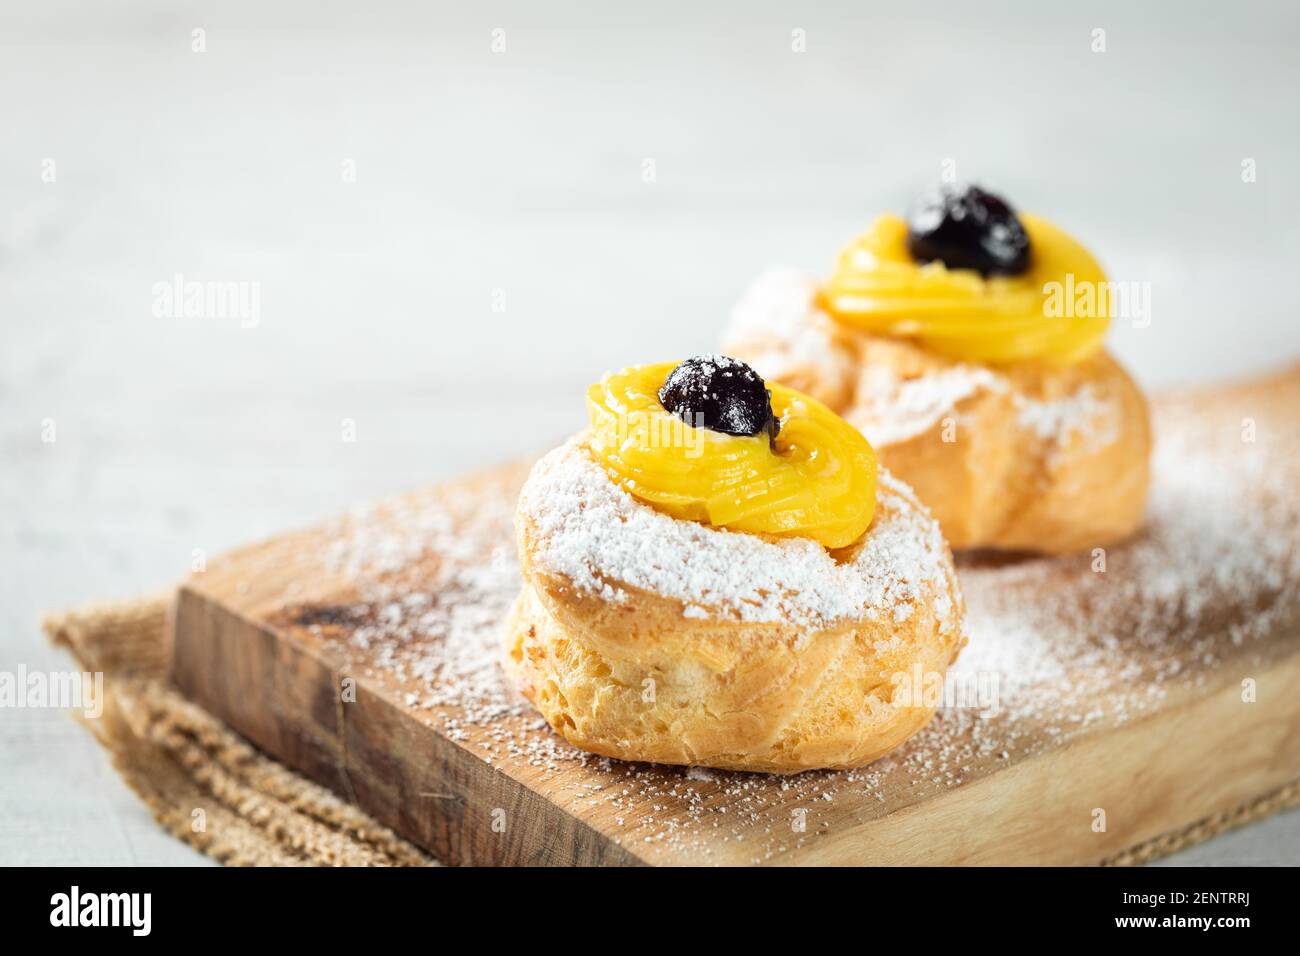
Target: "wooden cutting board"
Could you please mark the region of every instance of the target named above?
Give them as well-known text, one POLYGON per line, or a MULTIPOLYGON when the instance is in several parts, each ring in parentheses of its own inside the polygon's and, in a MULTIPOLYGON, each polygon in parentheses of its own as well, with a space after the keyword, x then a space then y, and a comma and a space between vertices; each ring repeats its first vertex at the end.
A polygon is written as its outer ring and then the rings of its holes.
POLYGON ((527 464, 514 464, 381 503, 316 527, 227 553, 181 586, 174 613, 174 679, 181 689, 268 753, 339 793, 446 862, 458 864, 1083 864, 1232 807, 1300 776, 1300 420, 1300 368, 1249 383, 1163 397, 1156 404, 1155 475, 1147 527, 1134 541, 1108 551, 1065 558, 974 556, 959 561, 972 634, 935 721, 898 751, 859 772, 810 772, 791 778, 627 764, 583 755, 556 738, 503 682, 497 661, 502 621, 518 586, 510 513, 527 464))

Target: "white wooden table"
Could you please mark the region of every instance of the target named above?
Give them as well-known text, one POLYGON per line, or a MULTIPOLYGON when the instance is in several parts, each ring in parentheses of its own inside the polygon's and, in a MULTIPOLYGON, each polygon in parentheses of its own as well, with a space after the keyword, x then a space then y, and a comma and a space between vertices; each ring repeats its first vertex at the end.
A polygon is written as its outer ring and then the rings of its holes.
MULTIPOLYGON (((1096 248, 1115 278, 1152 283, 1152 326, 1116 328, 1112 345, 1149 387, 1252 372, 1300 354, 1294 267, 1300 253, 1295 5, 1101 4, 1054 14, 1033 3, 997 13, 951 1, 909 15, 893 4, 807 12, 792 4, 636 4, 621 12, 554 2, 438 10, 417 2, 352 5, 6 0, 0 14, 0 671, 67 666, 37 634, 40 610, 161 587, 183 572, 197 547, 210 553, 373 497, 549 445, 582 422, 580 387, 609 367, 709 349, 731 303, 756 270, 775 261, 825 269, 837 247, 878 210, 900 206, 951 158, 959 171, 1066 225, 1096 248), (259 321, 156 316, 154 285, 186 280, 258 283, 259 321), (1254 160, 1257 181, 1242 182, 1242 161, 1254 160), (1093 52, 1095 28, 1105 29, 1106 52, 1093 52), (344 418, 355 422, 356 442, 342 441, 344 418)), ((202 858, 157 830, 87 734, 58 711, 0 711, 0 863, 200 863, 202 858)), ((1173 863, 1298 863, 1300 814, 1290 813, 1180 854, 1173 863)))

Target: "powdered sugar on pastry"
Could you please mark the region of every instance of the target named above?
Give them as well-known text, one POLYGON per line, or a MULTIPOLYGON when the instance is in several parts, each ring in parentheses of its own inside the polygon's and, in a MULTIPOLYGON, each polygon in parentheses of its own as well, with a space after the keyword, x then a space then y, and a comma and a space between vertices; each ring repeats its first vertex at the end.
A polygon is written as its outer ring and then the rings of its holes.
POLYGON ((924 433, 946 419, 960 420, 960 404, 981 394, 1011 394, 1018 429, 1042 441, 1064 445, 1077 435, 1083 438, 1083 449, 1102 448, 1118 438, 1120 408, 1116 402, 1107 400, 1089 383, 1082 383, 1076 390, 1058 398, 1042 401, 1012 390, 1008 378, 991 369, 963 364, 941 367, 914 377, 903 376, 886 364, 866 366, 860 375, 850 418, 875 446, 899 444, 924 433))
POLYGON ((724 337, 744 339, 770 337, 786 342, 794 342, 807 332, 809 312, 816 311, 814 303, 818 283, 816 279, 790 268, 773 268, 762 274, 745 292, 733 310, 730 324, 724 337))
POLYGON ((851 418, 874 446, 900 443, 927 431, 945 418, 955 416, 958 404, 982 391, 1005 392, 1008 387, 1006 380, 987 369, 963 364, 958 364, 915 377, 903 377, 887 365, 867 366, 860 376, 851 418))
MULTIPOLYGON (((520 518, 531 523, 538 543, 534 559, 539 569, 568 579, 576 589, 615 601, 623 599, 624 586, 682 601, 686 616, 708 616, 751 622, 787 622, 814 628, 857 617, 888 614, 903 622, 917 603, 933 600, 945 587, 946 546, 936 524, 907 487, 882 471, 879 476, 877 517, 864 539, 847 558, 837 560, 808 538, 767 539, 671 518, 640 502, 616 485, 590 456, 579 437, 546 456, 536 467, 521 493, 520 518)), ((942 633, 956 625, 951 601, 940 607, 942 633)))
POLYGON ((780 381, 810 376, 832 390, 852 377, 852 359, 846 351, 835 346, 831 333, 831 319, 816 307, 817 280, 793 269, 775 268, 764 273, 746 291, 733 310, 729 325, 722 337, 723 351, 744 353, 748 363, 764 377, 780 381))
POLYGON ((1014 397, 1018 426, 1044 440, 1066 441, 1075 433, 1083 435, 1089 447, 1100 447, 1115 441, 1119 430, 1119 409, 1115 403, 1104 400, 1090 383, 1085 383, 1072 393, 1052 401, 1039 401, 1020 395, 1014 397))

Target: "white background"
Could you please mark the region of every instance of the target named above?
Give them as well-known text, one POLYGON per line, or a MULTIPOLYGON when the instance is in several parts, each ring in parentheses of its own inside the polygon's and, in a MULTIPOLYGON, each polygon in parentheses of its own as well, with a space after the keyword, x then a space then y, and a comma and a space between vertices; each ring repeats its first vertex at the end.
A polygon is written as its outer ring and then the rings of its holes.
MULTIPOLYGON (((508 4, 2 1, 0 29, 0 669, 66 667, 40 640, 35 619, 43 609, 163 587, 184 572, 196 547, 211 553, 374 497, 552 444, 583 421, 580 388, 609 367, 709 350, 733 300, 758 269, 777 261, 825 271, 838 247, 880 210, 899 208, 938 176, 942 162, 1083 237, 1118 279, 1152 283, 1152 327, 1116 327, 1111 345, 1150 388, 1250 373, 1300 356, 1295 275, 1300 256, 1296 5, 1082 3, 1056 13, 1043 4, 822 4, 764 3, 508 4), (188 279, 260 283, 261 321, 155 318, 152 287, 180 273, 188 279), (340 441, 341 419, 356 420, 357 443, 340 441), (207 53, 191 52, 193 28, 206 29, 207 53), (1259 181, 1242 183, 1242 159, 1255 159, 1259 181), (55 419, 57 441, 41 443, 42 420, 55 419), (505 30, 506 52, 491 53, 493 29, 505 30), (793 30, 806 30, 806 53, 792 52, 793 30), (1106 30, 1106 53, 1090 50, 1097 27, 1106 30), (506 312, 492 312, 493 290, 505 290, 506 312), (58 179, 41 182, 49 158, 58 179)), ((202 859, 155 828, 88 736, 61 712, 0 712, 0 863, 175 863, 202 859)), ((1177 862, 1298 862, 1300 815, 1290 814, 1184 853, 1177 862)))

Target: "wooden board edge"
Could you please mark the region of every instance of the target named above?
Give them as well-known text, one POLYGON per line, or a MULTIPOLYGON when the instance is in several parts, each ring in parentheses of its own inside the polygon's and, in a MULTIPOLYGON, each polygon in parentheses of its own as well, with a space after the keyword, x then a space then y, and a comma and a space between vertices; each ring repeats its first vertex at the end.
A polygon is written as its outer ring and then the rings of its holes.
POLYGON ((349 676, 318 652, 269 627, 255 625, 218 605, 197 589, 181 585, 171 614, 172 680, 183 693, 269 755, 339 795, 444 862, 457 865, 644 865, 644 860, 514 778, 479 759, 374 689, 365 678, 354 678, 355 699, 344 702, 342 680, 349 676), (393 752, 428 752, 428 763, 412 767, 392 758, 393 752))

